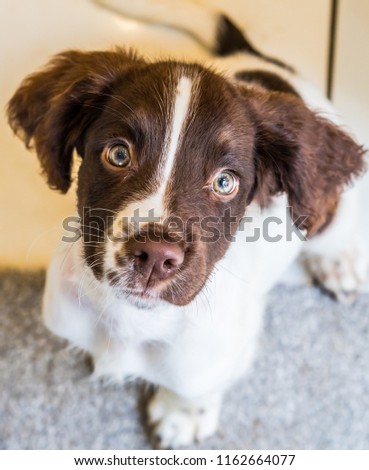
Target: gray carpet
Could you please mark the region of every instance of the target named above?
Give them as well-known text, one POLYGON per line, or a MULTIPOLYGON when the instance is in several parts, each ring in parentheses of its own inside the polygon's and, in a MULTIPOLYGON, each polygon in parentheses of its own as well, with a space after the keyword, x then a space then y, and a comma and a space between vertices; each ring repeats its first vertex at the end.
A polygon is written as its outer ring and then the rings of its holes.
MULTIPOLYGON (((252 370, 226 397, 221 418, 221 430, 217 435, 195 448, 202 449, 369 449, 369 296, 365 293, 350 307, 341 306, 315 288, 278 286, 271 294, 258 356, 252 370)), ((65 342, 49 334, 40 321, 40 302, 44 278, 44 273, 3 272, 0 276, 0 449, 149 449, 150 444, 144 425, 143 403, 149 392, 144 384, 134 384, 125 387, 87 380, 90 370, 87 358, 83 354, 68 348, 65 342)))

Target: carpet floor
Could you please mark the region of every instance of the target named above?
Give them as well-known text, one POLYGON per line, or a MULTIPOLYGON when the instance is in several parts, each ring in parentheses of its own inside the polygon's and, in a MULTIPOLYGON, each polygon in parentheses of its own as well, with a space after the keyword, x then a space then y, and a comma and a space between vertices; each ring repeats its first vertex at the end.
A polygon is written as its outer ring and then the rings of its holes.
MULTIPOLYGON (((217 435, 193 448, 202 449, 369 449, 369 294, 364 294, 351 306, 340 305, 314 287, 278 285, 270 294, 258 355, 252 369, 226 396, 222 412, 220 430, 217 435)), ((87 357, 47 331, 41 322, 40 307, 44 278, 44 272, 3 271, 0 275, 0 449, 147 449, 151 448, 144 422, 144 403, 151 389, 144 384, 133 384, 122 386, 89 380, 90 368, 87 357)))

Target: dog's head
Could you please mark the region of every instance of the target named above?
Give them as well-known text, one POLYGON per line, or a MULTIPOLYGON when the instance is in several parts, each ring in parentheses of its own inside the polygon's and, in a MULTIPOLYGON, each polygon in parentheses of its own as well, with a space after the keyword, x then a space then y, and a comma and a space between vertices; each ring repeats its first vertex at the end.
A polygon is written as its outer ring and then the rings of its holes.
POLYGON ((217 262, 225 253, 248 204, 254 200, 265 206, 275 194, 286 192, 294 217, 307 216, 303 228, 311 235, 320 230, 332 217, 343 186, 363 170, 363 149, 337 127, 309 110, 298 97, 291 94, 267 92, 233 82, 201 66, 169 62, 148 63, 135 55, 118 49, 114 51, 84 53, 71 50, 56 56, 45 69, 27 78, 10 101, 8 110, 11 127, 23 138, 27 146, 34 145, 50 187, 66 192, 71 184, 72 157, 75 149, 82 160, 78 177, 78 203, 85 260, 97 279, 108 281, 118 294, 130 297, 134 302, 148 305, 159 298, 179 306, 189 303, 203 287, 217 262))

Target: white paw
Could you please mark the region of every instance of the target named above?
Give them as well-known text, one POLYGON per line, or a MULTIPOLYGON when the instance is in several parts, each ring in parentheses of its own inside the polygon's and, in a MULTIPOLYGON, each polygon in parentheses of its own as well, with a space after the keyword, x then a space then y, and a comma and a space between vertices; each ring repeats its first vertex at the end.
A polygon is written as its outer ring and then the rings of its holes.
POLYGON ((322 254, 316 255, 309 254, 303 258, 305 265, 315 281, 316 281, 325 289, 331 293, 342 303, 348 304, 354 301, 357 295, 367 278, 368 268, 367 257, 365 251, 359 243, 353 243, 351 246, 332 256, 322 254))
POLYGON ((214 434, 217 431, 220 406, 220 397, 211 397, 206 401, 191 402, 183 399, 166 389, 159 388, 155 395, 149 403, 148 409, 149 423, 154 426, 154 435, 157 446, 164 449, 188 446, 204 439, 214 434))

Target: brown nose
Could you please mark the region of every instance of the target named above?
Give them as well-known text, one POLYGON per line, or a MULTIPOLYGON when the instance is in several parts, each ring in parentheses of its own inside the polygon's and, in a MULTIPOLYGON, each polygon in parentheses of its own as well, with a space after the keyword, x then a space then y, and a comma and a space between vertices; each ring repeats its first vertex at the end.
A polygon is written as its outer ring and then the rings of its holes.
POLYGON ((163 241, 159 242, 154 242, 150 241, 145 243, 136 241, 130 243, 130 250, 134 258, 134 264, 136 271, 140 272, 147 281, 165 279, 169 278, 183 264, 184 258, 184 250, 177 244, 163 241))

